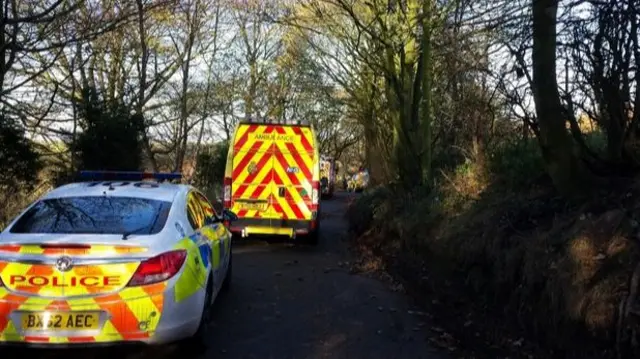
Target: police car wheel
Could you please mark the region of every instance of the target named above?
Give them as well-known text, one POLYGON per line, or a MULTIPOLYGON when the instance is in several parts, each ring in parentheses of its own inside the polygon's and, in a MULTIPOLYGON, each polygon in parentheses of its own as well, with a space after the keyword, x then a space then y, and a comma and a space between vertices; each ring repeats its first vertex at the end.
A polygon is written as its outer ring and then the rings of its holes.
POLYGON ((227 291, 229 290, 231 286, 232 270, 232 261, 233 257, 232 255, 232 251, 230 251, 229 258, 228 269, 222 284, 222 289, 223 291, 227 291))
POLYGON ((202 314, 198 329, 194 335, 184 340, 180 343, 184 349, 190 352, 200 352, 206 350, 211 339, 210 336, 213 319, 213 305, 212 301, 213 291, 213 277, 210 275, 208 282, 202 314))

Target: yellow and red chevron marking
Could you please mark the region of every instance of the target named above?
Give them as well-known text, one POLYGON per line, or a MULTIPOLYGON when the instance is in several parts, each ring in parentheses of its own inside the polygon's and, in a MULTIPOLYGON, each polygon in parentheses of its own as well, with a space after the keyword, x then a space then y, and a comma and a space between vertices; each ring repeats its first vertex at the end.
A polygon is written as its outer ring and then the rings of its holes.
POLYGON ((241 217, 253 217, 297 219, 310 219, 311 215, 310 194, 312 190, 313 169, 314 160, 313 135, 310 129, 292 126, 266 125, 248 125, 239 127, 234 146, 232 199, 240 198, 266 201, 273 211, 267 215, 261 210, 250 210, 233 207, 234 211, 241 217), (279 187, 286 187, 286 197, 277 195, 279 187), (295 173, 286 170, 295 167, 299 170, 295 173), (255 166, 255 170, 250 170, 249 166, 255 166))
POLYGON ((27 244, 25 245, 11 244, 0 245, 0 254, 6 253, 13 254, 26 254, 50 256, 68 255, 71 256, 103 256, 112 255, 116 256, 128 254, 141 253, 146 252, 148 248, 136 246, 112 245, 93 245, 79 246, 60 244, 61 245, 47 244, 27 244))
POLYGON ((39 296, 30 296, 11 293, 5 288, 0 288, 0 341, 40 343, 78 343, 107 342, 127 340, 141 340, 149 338, 153 335, 162 315, 166 283, 159 283, 146 286, 126 288, 118 293, 99 296, 65 300, 44 298, 39 296), (59 337, 24 336, 19 333, 18 329, 8 316, 15 310, 34 312, 104 311, 108 313, 109 317, 102 328, 101 333, 93 336, 79 335, 59 337), (146 322, 146 329, 140 330, 140 322, 146 322))
MULTIPOLYGON (((253 125, 240 126, 235 137, 232 179, 233 177, 232 196, 233 199, 242 198, 246 198, 269 201, 272 191, 271 178, 272 170, 271 161, 273 141, 257 139, 259 135, 269 135, 275 130, 275 126, 267 125, 253 125), (252 162, 257 170, 252 172, 247 169, 252 162)), ((238 208, 235 204, 234 211, 241 217, 263 217, 262 211, 256 210, 249 210, 238 208)))
POLYGON ((138 267, 138 263, 115 263, 96 265, 77 265, 63 275, 55 270, 52 265, 40 264, 33 264, 14 262, 0 262, 0 278, 5 286, 14 292, 27 295, 36 295, 54 298, 62 298, 72 296, 84 296, 117 291, 125 287, 138 267))

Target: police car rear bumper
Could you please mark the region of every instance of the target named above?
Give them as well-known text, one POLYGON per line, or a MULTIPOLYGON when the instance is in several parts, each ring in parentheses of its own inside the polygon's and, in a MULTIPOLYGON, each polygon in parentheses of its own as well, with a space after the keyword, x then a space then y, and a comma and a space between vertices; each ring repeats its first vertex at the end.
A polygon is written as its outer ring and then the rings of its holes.
MULTIPOLYGON (((58 341, 47 342, 43 341, 33 341, 33 339, 18 341, 0 341, 0 349, 7 348, 61 349, 74 348, 80 349, 85 348, 119 347, 122 346, 134 347, 138 346, 142 347, 169 344, 189 337, 188 333, 193 333, 200 321, 187 321, 175 327, 167 328, 160 328, 153 333, 149 338, 138 340, 113 340, 97 342, 93 341, 62 342, 58 341)), ((0 357, 4 357, 2 354, 0 351, 0 357)))
MULTIPOLYGON (((17 308, 17 304, 0 297, 0 311, 4 308, 6 312, 0 312, 0 324, 4 323, 4 330, 0 332, 0 347, 58 348, 70 348, 97 347, 129 345, 158 345, 171 343, 185 338, 195 333, 200 322, 201 310, 205 296, 204 290, 199 291, 176 303, 173 286, 167 286, 168 290, 160 291, 144 296, 128 299, 123 299, 106 302, 108 308, 99 310, 107 315, 108 319, 101 327, 99 332, 51 333, 33 334, 22 331, 17 325, 16 311, 10 308, 17 308), (147 308, 149 301, 163 302, 162 309, 155 308, 147 308), (159 319, 152 325, 148 319, 159 315, 159 319), (130 326, 127 330, 118 330, 126 323, 130 326), (129 317, 123 317, 128 312, 129 317), (141 326, 150 330, 145 331, 141 326)), ((28 311, 39 312, 46 311, 46 306, 27 307, 28 311)), ((94 311, 89 308, 78 308, 77 311, 94 311)), ((78 300, 84 303, 88 301, 88 297, 78 300)), ((18 311, 26 310, 21 307, 18 311)), ((14 299, 20 296, 13 295, 14 299)), ((68 301, 74 303, 74 299, 68 301)))
POLYGON ((9 351, 13 349, 21 349, 25 348, 36 349, 74 349, 95 348, 122 347, 145 347, 150 345, 142 341, 123 341, 101 342, 71 343, 45 343, 23 342, 15 342, 9 341, 7 342, 0 342, 0 357, 6 357, 3 354, 9 354, 7 357, 13 357, 11 352, 4 353, 5 350, 9 351))

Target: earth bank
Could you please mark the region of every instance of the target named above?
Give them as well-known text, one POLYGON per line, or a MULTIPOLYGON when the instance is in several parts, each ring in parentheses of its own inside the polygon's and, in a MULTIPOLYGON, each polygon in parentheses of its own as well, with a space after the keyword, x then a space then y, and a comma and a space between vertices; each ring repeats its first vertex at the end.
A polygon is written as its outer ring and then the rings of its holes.
POLYGON ((618 191, 594 195, 594 200, 586 204, 568 203, 555 194, 547 183, 540 183, 528 190, 513 194, 500 189, 488 188, 475 198, 463 200, 453 211, 441 194, 415 193, 400 195, 398 191, 383 187, 373 189, 352 201, 347 214, 353 247, 360 254, 362 268, 384 271, 403 283, 443 328, 453 333, 458 346, 475 352, 474 357, 573 358, 629 358, 637 355, 636 340, 638 304, 637 289, 640 279, 639 258, 640 183, 618 191))

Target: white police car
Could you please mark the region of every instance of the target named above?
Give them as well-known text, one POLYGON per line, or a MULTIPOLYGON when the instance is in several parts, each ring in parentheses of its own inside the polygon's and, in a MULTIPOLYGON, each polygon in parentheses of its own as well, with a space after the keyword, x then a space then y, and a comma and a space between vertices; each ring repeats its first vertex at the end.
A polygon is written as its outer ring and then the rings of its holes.
POLYGON ((232 264, 231 237, 226 225, 237 218, 232 212, 217 213, 206 197, 193 186, 164 182, 181 179, 181 174, 163 173, 85 171, 80 173, 84 182, 67 184, 51 191, 31 205, 0 233, 0 344, 13 343, 41 346, 112 344, 127 342, 158 344, 181 340, 193 344, 206 343, 214 300, 220 291, 230 285, 232 264))

